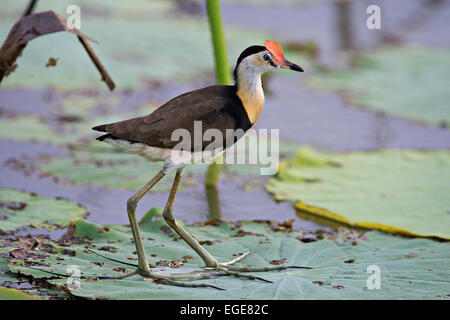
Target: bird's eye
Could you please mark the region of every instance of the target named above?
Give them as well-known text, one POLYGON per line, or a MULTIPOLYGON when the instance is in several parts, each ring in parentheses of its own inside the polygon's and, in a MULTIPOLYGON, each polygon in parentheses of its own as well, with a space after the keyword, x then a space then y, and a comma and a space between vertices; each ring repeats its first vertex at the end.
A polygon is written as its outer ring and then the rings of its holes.
POLYGON ((263 56, 263 59, 266 61, 270 61, 271 59, 270 55, 267 53, 266 52, 263 56))

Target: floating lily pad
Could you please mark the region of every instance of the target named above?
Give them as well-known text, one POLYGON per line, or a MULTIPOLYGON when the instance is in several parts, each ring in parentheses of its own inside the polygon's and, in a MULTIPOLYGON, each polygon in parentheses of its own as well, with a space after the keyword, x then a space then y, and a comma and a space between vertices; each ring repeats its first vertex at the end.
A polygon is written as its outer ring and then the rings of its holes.
MULTIPOLYGON (((92 130, 93 127, 102 123, 110 123, 121 120, 145 115, 150 113, 155 110, 155 106, 148 103, 144 103, 127 112, 116 110, 120 108, 120 99, 116 96, 95 99, 79 95, 75 95, 71 98, 66 100, 60 105, 55 107, 57 116, 54 114, 47 114, 46 117, 39 117, 27 115, 0 119, 0 137, 17 141, 30 141, 60 145, 73 145, 82 142, 85 146, 87 141, 94 141, 95 137, 101 134, 92 130), (61 120, 61 116, 69 116, 69 120, 73 116, 86 116, 88 111, 95 107, 100 110, 104 104, 108 104, 108 110, 115 113, 105 115, 92 117, 84 119, 76 119, 73 121, 61 120)), ((101 145, 96 142, 96 146, 101 145)))
POLYGON ((9 251, 13 249, 8 247, 2 248, 0 246, 0 286, 1 286, 6 282, 11 282, 15 280, 15 278, 12 278, 9 272, 7 265, 9 259, 7 258, 9 251))
POLYGON ((115 106, 119 105, 120 101, 120 96, 112 94, 105 95, 100 97, 92 95, 74 94, 70 94, 65 96, 58 108, 62 112, 65 117, 72 117, 75 119, 77 117, 81 119, 89 114, 89 112, 99 105, 102 105, 104 109, 110 110, 115 106))
MULTIPOLYGON (((163 162, 149 162, 137 156, 129 155, 123 155, 119 154, 110 154, 111 157, 115 156, 124 158, 128 157, 127 161, 117 161, 101 162, 92 158, 85 161, 81 161, 76 159, 59 158, 55 158, 46 163, 38 164, 38 168, 47 175, 74 185, 96 185, 112 189, 138 189, 144 185, 163 168, 163 162)), ((187 167, 185 177, 182 181, 182 187, 186 187, 190 185, 196 185, 195 181, 188 176, 197 173, 203 173, 207 170, 205 165, 196 165, 187 167)), ((151 190, 155 191, 170 190, 175 172, 171 172, 151 190)))
POLYGON ((73 202, 61 199, 50 199, 12 189, 0 188, 0 231, 10 231, 25 226, 30 226, 38 228, 54 229, 58 227, 68 226, 69 222, 74 219, 86 215, 87 213, 86 209, 73 202))
POLYGON ((10 272, 8 266, 8 262, 11 257, 9 256, 9 252, 15 248, 9 247, 0 247, 0 288, 3 287, 13 287, 18 285, 18 283, 17 274, 10 272))
MULTIPOLYGON (((130 229, 126 226, 116 225, 99 226, 79 219, 74 224, 73 235, 90 239, 90 245, 64 247, 70 253, 62 254, 41 253, 47 256, 42 260, 29 260, 25 262, 16 259, 10 261, 9 267, 12 272, 24 274, 43 279, 55 276, 43 271, 67 275, 67 265, 75 266, 81 271, 81 288, 71 288, 71 294, 80 297, 122 299, 185 299, 187 295, 193 299, 393 299, 432 299, 446 296, 450 290, 447 268, 450 258, 448 244, 425 239, 405 239, 374 231, 366 233, 365 237, 341 241, 323 240, 303 244, 301 233, 271 227, 271 223, 244 221, 238 224, 223 222, 219 225, 192 226, 188 228, 200 242, 205 244, 206 248, 221 261, 225 261, 240 253, 249 251, 253 253, 238 264, 240 265, 265 266, 285 261, 290 265, 311 266, 310 270, 295 269, 255 274, 273 282, 269 283, 226 277, 198 281, 195 283, 208 283, 227 290, 221 291, 209 288, 186 288, 157 284, 137 276, 121 280, 100 280, 95 278, 100 275, 120 275, 135 268, 99 256, 91 252, 88 248, 107 257, 130 263, 136 263, 135 248, 131 241, 130 229), (369 266, 376 266, 380 269, 381 289, 367 289, 367 280, 371 274, 367 271, 369 266), (32 269, 26 266, 32 264, 32 269)), ((151 265, 160 264, 154 271, 165 274, 199 272, 202 262, 182 240, 168 229, 160 215, 160 210, 153 209, 141 220, 142 234, 151 265)), ((67 278, 48 280, 56 286, 67 287, 67 278)), ((54 253, 62 250, 55 246, 54 253)))
POLYGON ((0 288, 0 300, 39 300, 39 298, 33 296, 16 289, 10 288, 0 288))
POLYGON ((0 300, 11 299, 17 300, 21 298, 38 299, 69 299, 71 296, 59 288, 54 288, 43 282, 30 281, 18 274, 10 272, 8 266, 9 252, 15 248, 9 247, 0 248, 0 300))
POLYGON ((404 234, 445 238, 450 239, 450 213, 450 199, 447 194, 450 187, 450 153, 446 151, 400 151, 354 152, 343 154, 319 155, 306 148, 300 150, 294 160, 285 161, 280 167, 279 176, 270 180, 267 187, 277 200, 299 201, 295 204, 298 210, 334 220, 346 224, 404 234))
POLYGON ((333 90, 339 90, 349 97, 351 104, 370 108, 414 120, 424 121, 431 124, 450 124, 450 92, 448 88, 448 80, 450 76, 450 53, 445 50, 428 49, 417 47, 407 47, 405 48, 389 48, 362 55, 356 61, 356 66, 348 70, 328 72, 313 76, 310 82, 313 86, 333 90))
POLYGON ((0 137, 17 141, 30 141, 43 143, 47 143, 55 145, 64 145, 73 144, 80 140, 92 139, 96 138, 91 129, 93 124, 89 121, 83 122, 65 123, 58 125, 48 123, 42 119, 31 116, 23 116, 21 117, 6 118, 0 120, 0 137))
POLYGON ((73 137, 71 136, 63 136, 57 133, 48 125, 38 118, 32 117, 19 117, 21 118, 5 119, 0 119, 0 137, 20 141, 32 141, 56 144, 62 144, 69 143, 73 137))

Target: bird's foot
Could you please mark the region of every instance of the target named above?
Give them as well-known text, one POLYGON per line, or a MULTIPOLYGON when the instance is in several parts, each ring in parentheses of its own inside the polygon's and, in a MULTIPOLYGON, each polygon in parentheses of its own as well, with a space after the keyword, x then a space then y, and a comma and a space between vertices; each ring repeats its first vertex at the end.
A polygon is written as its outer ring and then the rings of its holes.
POLYGON ((239 267, 232 265, 248 256, 252 252, 248 252, 241 255, 234 259, 224 263, 219 263, 215 266, 211 267, 204 267, 205 270, 214 270, 223 272, 230 276, 252 280, 259 280, 265 282, 271 283, 273 282, 263 278, 245 274, 251 272, 264 272, 277 271, 289 269, 311 269, 310 267, 294 266, 289 266, 281 265, 262 267, 253 267, 247 266, 239 267))
POLYGON ((217 278, 215 277, 226 275, 221 272, 193 272, 180 274, 176 274, 168 276, 159 274, 152 272, 150 268, 139 268, 139 266, 136 270, 126 273, 120 276, 114 277, 114 279, 118 280, 127 278, 133 276, 137 275, 141 276, 145 279, 150 279, 157 283, 168 285, 184 287, 201 288, 211 288, 220 290, 224 290, 224 289, 211 285, 207 284, 189 283, 182 281, 192 281, 217 278))
POLYGON ((218 263, 214 266, 209 266, 203 267, 204 271, 197 271, 185 273, 179 273, 168 275, 164 275, 153 272, 150 266, 146 267, 141 267, 137 265, 107 257, 92 250, 90 251, 108 260, 137 268, 134 270, 119 276, 101 276, 100 279, 110 279, 115 280, 124 279, 133 276, 141 276, 146 279, 150 279, 158 283, 169 285, 184 287, 202 288, 211 288, 220 290, 224 290, 224 289, 208 284, 187 283, 192 281, 212 279, 223 276, 231 276, 239 278, 243 278, 249 280, 258 280, 270 283, 272 282, 263 278, 250 275, 245 273, 256 272, 266 272, 290 269, 311 269, 310 267, 292 266, 279 265, 263 267, 252 267, 246 266, 238 267, 232 265, 242 260, 250 254, 250 252, 241 255, 236 258, 224 263, 218 263))
POLYGON ((181 273, 166 276, 153 272, 150 266, 142 266, 119 260, 108 257, 90 249, 87 250, 107 260, 122 264, 128 266, 135 267, 135 271, 131 271, 119 276, 100 276, 99 279, 118 280, 125 279, 134 276, 140 276, 146 279, 154 280, 155 282, 169 285, 185 287, 204 288, 212 288, 222 290, 221 288, 207 284, 202 284, 186 283, 181 281, 192 281, 208 279, 213 279, 219 276, 228 275, 223 272, 214 271, 181 273))

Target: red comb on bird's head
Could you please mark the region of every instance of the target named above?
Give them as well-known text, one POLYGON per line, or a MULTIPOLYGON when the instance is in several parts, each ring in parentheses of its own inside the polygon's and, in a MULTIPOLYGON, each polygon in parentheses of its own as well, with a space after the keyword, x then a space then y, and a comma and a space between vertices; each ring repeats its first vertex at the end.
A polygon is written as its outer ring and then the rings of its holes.
POLYGON ((273 57, 275 61, 274 62, 278 67, 286 69, 290 69, 296 71, 303 72, 303 69, 299 66, 287 60, 284 56, 283 50, 280 44, 270 40, 266 40, 264 44, 266 48, 273 57))
POLYGON ((283 50, 281 46, 281 45, 276 42, 270 40, 266 40, 265 43, 264 42, 266 48, 270 53, 276 60, 276 62, 281 63, 285 61, 286 59, 284 56, 283 50))

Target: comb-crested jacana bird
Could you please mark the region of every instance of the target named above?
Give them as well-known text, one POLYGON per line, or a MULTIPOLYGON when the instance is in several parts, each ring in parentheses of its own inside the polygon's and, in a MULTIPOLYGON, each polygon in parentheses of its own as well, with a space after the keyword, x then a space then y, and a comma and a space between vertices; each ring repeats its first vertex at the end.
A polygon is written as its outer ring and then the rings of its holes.
MULTIPOLYGON (((194 122, 201 121, 203 130, 216 129, 223 133, 224 141, 227 129, 246 131, 254 125, 262 110, 264 103, 264 95, 260 75, 270 70, 280 68, 303 72, 303 68, 285 59, 281 45, 273 41, 267 40, 264 46, 256 45, 248 47, 239 56, 234 72, 235 85, 215 85, 182 94, 170 100, 149 115, 94 127, 93 130, 107 133, 96 139, 122 149, 126 152, 140 155, 151 161, 165 161, 162 169, 141 189, 127 201, 127 210, 138 257, 138 265, 137 270, 126 275, 127 276, 136 274, 161 280, 170 279, 153 273, 149 266, 135 212, 139 200, 170 171, 176 170, 174 181, 162 215, 167 223, 205 262, 205 268, 228 273, 235 276, 241 271, 261 271, 280 270, 288 267, 280 266, 257 268, 238 268, 230 265, 245 257, 248 253, 226 263, 220 263, 192 236, 175 220, 172 208, 183 170, 192 161, 191 157, 179 157, 172 152, 179 142, 172 139, 172 133, 177 129, 185 129, 194 137, 194 122)), ((204 150, 211 141, 203 141, 200 150, 204 150)), ((220 140, 220 146, 226 148, 231 146, 220 140)), ((197 150, 193 144, 188 153, 192 154, 197 150)), ((255 277, 240 275, 247 278, 255 279, 255 277)), ((180 284, 173 281, 166 281, 176 285, 180 284)))

